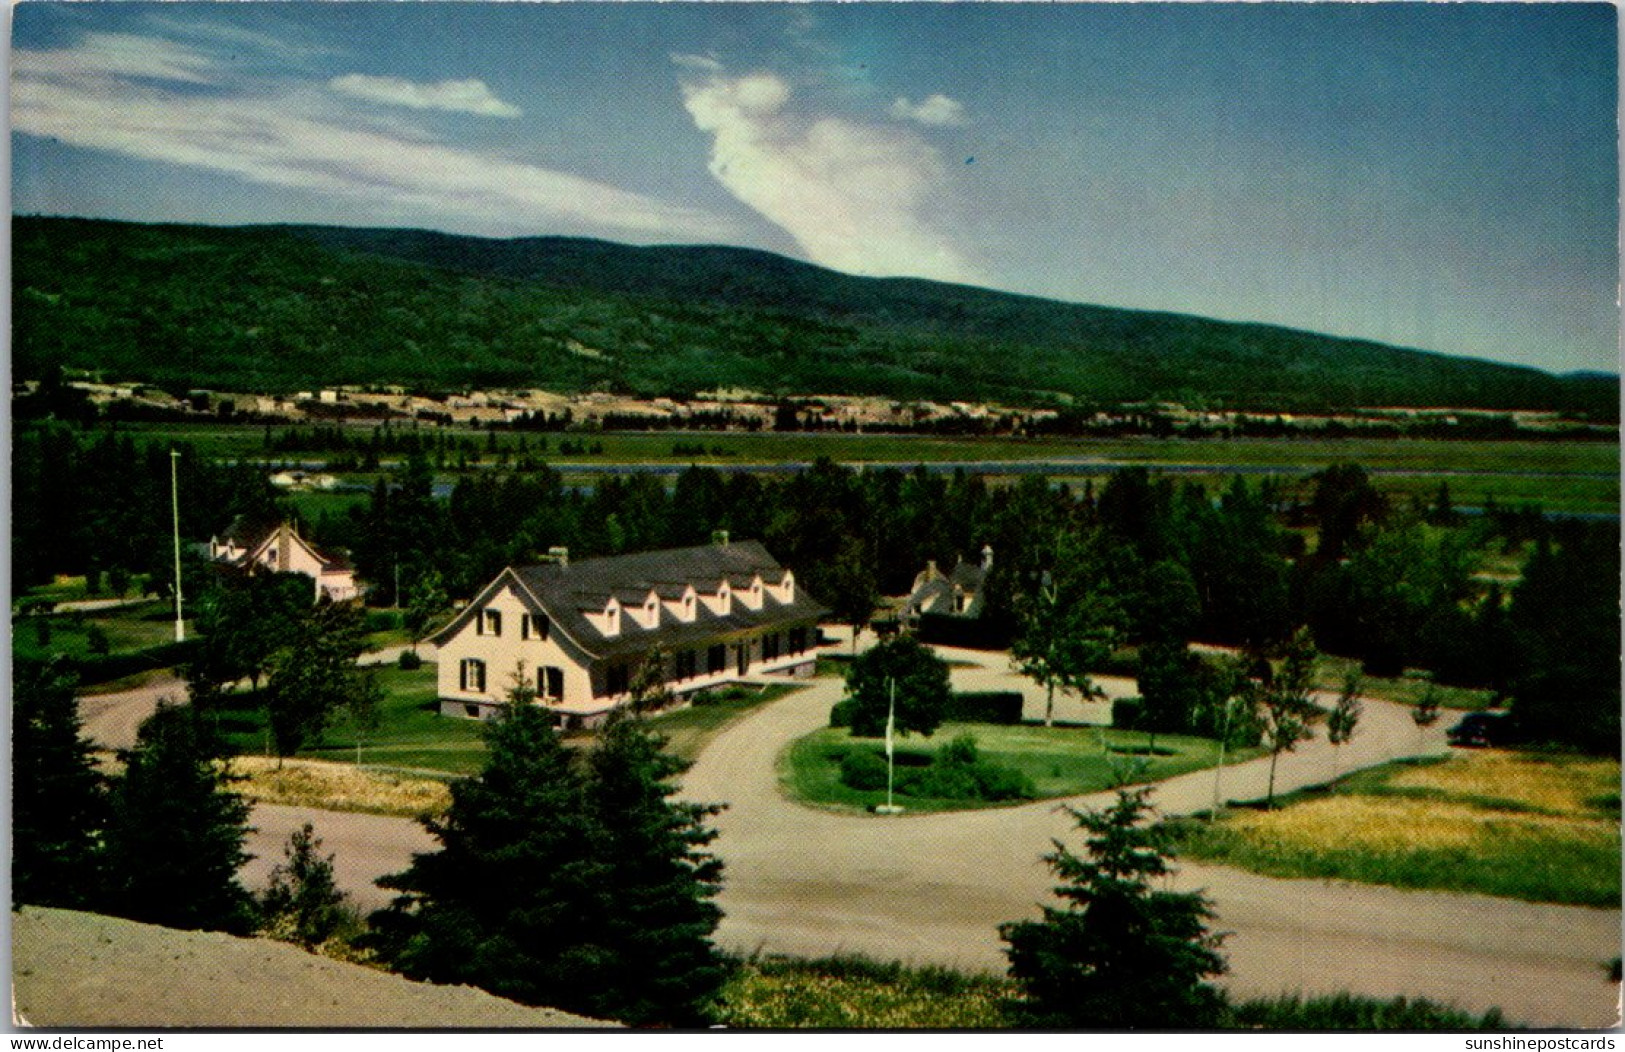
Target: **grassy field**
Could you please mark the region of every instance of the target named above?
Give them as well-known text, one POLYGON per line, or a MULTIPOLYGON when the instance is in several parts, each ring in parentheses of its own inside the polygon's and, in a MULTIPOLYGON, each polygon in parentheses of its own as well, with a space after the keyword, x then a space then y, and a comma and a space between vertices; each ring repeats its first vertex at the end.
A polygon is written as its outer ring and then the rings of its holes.
MULTIPOLYGON (((722 990, 716 1022, 733 1029, 996 1029, 1012 1027, 1007 1002, 1020 994, 1015 982, 997 975, 970 975, 933 967, 912 967, 849 956, 815 959, 764 957, 737 962, 722 990)), ((1512 1029, 1497 1009, 1478 1016, 1420 998, 1375 999, 1342 994, 1306 998, 1291 996, 1233 1003, 1223 1028, 1247 1030, 1338 1030, 1343 1031, 1512 1029)))
POLYGON ((1189 819, 1176 824, 1182 835, 1181 854, 1278 876, 1340 879, 1397 886, 1489 894, 1532 901, 1618 907, 1621 898, 1620 767, 1616 760, 1488 750, 1458 753, 1442 761, 1394 764, 1352 775, 1327 790, 1294 794, 1278 812, 1232 811, 1214 824, 1189 819))
MULTIPOLYGON (((899 767, 910 755, 932 754, 960 735, 974 735, 982 759, 1017 769, 1032 781, 1040 799, 1076 795, 1110 789, 1127 772, 1137 770, 1147 739, 1143 733, 1093 728, 946 723, 929 738, 910 736, 898 743, 899 767)), ((857 790, 840 783, 840 760, 851 749, 880 750, 879 740, 852 738, 845 729, 823 728, 792 743, 779 759, 780 782, 791 797, 807 803, 860 810, 885 801, 885 790, 857 790)), ((1158 754, 1134 780, 1158 780, 1213 765, 1217 760, 1217 743, 1209 739, 1162 734, 1155 739, 1158 754)), ((942 811, 1001 805, 962 799, 913 798, 898 794, 897 799, 912 811, 942 811)), ((1250 758, 1254 752, 1231 753, 1227 761, 1250 758)))
MULTIPOLYGON (((1538 504, 1549 510, 1576 513, 1618 513, 1620 502, 1617 444, 1594 442, 1447 441, 1432 439, 1223 439, 948 437, 913 435, 821 433, 610 432, 573 435, 524 435, 533 451, 544 437, 549 449, 538 456, 576 480, 589 479, 597 465, 639 463, 728 467, 807 462, 823 456, 848 464, 1071 460, 1081 463, 1051 471, 1052 477, 1080 484, 1087 479, 1101 485, 1114 466, 1137 465, 1178 473, 1182 479, 1214 488, 1226 484, 1230 467, 1288 478, 1302 477, 1334 463, 1353 461, 1373 471, 1378 487, 1404 503, 1414 497, 1431 501, 1441 479, 1448 480, 1457 506, 1482 506, 1492 498, 1503 505, 1538 504), (601 444, 599 454, 562 456, 556 450, 564 440, 601 444), (674 455, 674 444, 703 442, 708 456, 674 455)), ((192 442, 207 456, 262 458, 264 428, 252 425, 150 423, 121 425, 125 431, 192 442)), ((354 493, 297 493, 288 497, 307 519, 340 511, 364 497, 354 493)), ((485 452, 489 431, 450 427, 445 434, 474 442, 484 463, 495 463, 485 452)), ((323 452, 276 453, 276 460, 325 459, 323 452)), ((520 434, 501 434, 497 443, 507 452, 517 452, 520 434)), ((373 474, 348 475, 347 481, 370 484, 373 474)), ((370 434, 371 426, 354 429, 358 438, 370 434)))
POLYGON ((233 790, 256 802, 413 818, 442 812, 450 803, 450 794, 443 780, 421 777, 406 777, 387 772, 359 769, 350 764, 293 759, 279 761, 258 756, 236 756, 230 762, 233 790))
POLYGON ((797 689, 796 685, 775 685, 763 688, 747 687, 731 687, 712 692, 707 702, 649 718, 647 726, 668 738, 666 751, 692 763, 707 744, 725 729, 751 711, 797 689))
MULTIPOLYGON (((98 628, 106 635, 109 646, 108 653, 121 654, 174 641, 173 608, 162 601, 155 601, 101 611, 74 612, 13 619, 12 644, 14 659, 42 659, 54 654, 64 654, 78 659, 91 656, 89 641, 93 629, 98 628)), ((187 620, 188 636, 192 636, 191 622, 187 620)))
MULTIPOLYGON (((439 716, 435 665, 429 664, 411 672, 384 665, 376 673, 383 694, 377 728, 359 731, 359 754, 357 729, 341 715, 320 738, 300 749, 299 757, 352 764, 359 762, 367 768, 405 774, 460 775, 475 773, 482 767, 486 753, 480 723, 439 716)), ((257 699, 247 694, 229 695, 220 713, 220 730, 231 750, 244 755, 269 755, 269 740, 263 711, 257 699)))
POLYGON ((938 968, 913 968, 852 957, 818 959, 764 958, 740 962, 722 991, 718 1022, 730 1028, 815 1029, 986 1029, 1008 1027, 1002 1001, 1015 993, 1014 983, 1000 977, 966 975, 938 968))

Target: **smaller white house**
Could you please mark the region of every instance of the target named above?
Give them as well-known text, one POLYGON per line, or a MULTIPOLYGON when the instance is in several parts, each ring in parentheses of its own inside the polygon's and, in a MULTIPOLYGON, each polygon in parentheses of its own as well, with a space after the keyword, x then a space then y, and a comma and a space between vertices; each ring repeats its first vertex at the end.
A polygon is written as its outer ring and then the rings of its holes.
POLYGON ((211 538, 208 549, 210 558, 248 572, 265 571, 299 573, 312 578, 314 583, 314 597, 318 600, 324 597, 335 602, 357 599, 361 594, 353 569, 345 559, 324 553, 299 535, 295 526, 286 521, 273 526, 254 528, 235 523, 224 534, 211 538))
POLYGON ((983 592, 987 571, 991 567, 993 553, 990 546, 983 546, 981 564, 970 563, 961 558, 951 573, 944 574, 933 560, 929 562, 924 570, 916 576, 903 612, 904 622, 912 626, 917 625, 921 616, 926 613, 968 618, 979 617, 983 606, 983 592))

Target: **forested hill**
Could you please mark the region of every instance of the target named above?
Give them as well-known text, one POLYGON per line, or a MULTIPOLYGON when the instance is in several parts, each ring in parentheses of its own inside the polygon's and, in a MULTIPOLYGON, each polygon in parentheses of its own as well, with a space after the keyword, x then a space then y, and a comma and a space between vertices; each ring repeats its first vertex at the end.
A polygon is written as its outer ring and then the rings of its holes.
POLYGON ((419 386, 537 386, 566 390, 599 387, 653 395, 738 386, 773 393, 844 393, 1043 404, 1062 395, 1095 404, 1151 399, 1258 409, 1299 409, 1376 404, 1569 409, 1603 419, 1617 416, 1617 376, 1558 377, 1535 370, 1266 326, 1066 303, 922 280, 856 278, 760 251, 721 247, 636 247, 572 238, 484 239, 415 231, 306 227, 221 228, 18 216, 13 224, 14 376, 34 377, 53 364, 102 370, 111 377, 234 389, 281 390, 342 383, 400 383, 419 386))

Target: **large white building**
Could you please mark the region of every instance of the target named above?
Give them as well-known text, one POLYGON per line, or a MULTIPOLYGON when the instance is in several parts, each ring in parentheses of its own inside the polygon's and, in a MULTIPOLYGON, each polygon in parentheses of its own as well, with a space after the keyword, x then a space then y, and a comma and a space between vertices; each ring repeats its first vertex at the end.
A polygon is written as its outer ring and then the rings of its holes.
POLYGON ((487 718, 504 707, 522 663, 525 676, 564 726, 593 726, 629 699, 634 674, 658 647, 665 656, 662 672, 670 690, 682 694, 763 673, 812 675, 824 606, 798 588, 793 572, 779 565, 758 541, 729 542, 725 536, 711 545, 570 562, 566 551, 551 563, 505 569, 449 624, 429 638, 438 648, 438 688, 442 714, 487 718))

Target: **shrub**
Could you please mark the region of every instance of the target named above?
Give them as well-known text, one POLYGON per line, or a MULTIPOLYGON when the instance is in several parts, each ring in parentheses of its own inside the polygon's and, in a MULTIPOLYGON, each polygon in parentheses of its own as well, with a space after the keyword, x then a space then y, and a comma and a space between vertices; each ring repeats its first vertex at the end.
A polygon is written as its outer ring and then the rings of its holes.
POLYGON ((415 671, 422 667, 423 661, 420 655, 412 650, 405 650, 398 657, 398 668, 404 671, 415 671))
POLYGON ((854 703, 852 699, 848 698, 838 702, 832 707, 830 717, 830 726, 836 728, 851 727, 853 718, 854 703))
POLYGON ((402 615, 400 611, 390 610, 370 610, 366 612, 365 625, 366 632, 378 632, 395 630, 403 626, 402 615))
POLYGON ((1019 692, 1007 691, 967 692, 951 694, 944 718, 950 722, 969 722, 1002 725, 1014 725, 1021 722, 1023 707, 1023 697, 1019 692))
POLYGON ((846 751, 840 762, 840 779, 843 784, 856 790, 872 790, 884 788, 887 782, 887 763, 881 755, 869 748, 855 748, 846 751))
POLYGON ((1128 730, 1139 729, 1143 711, 1143 701, 1138 697, 1115 698, 1112 704, 1112 726, 1117 729, 1128 730))

